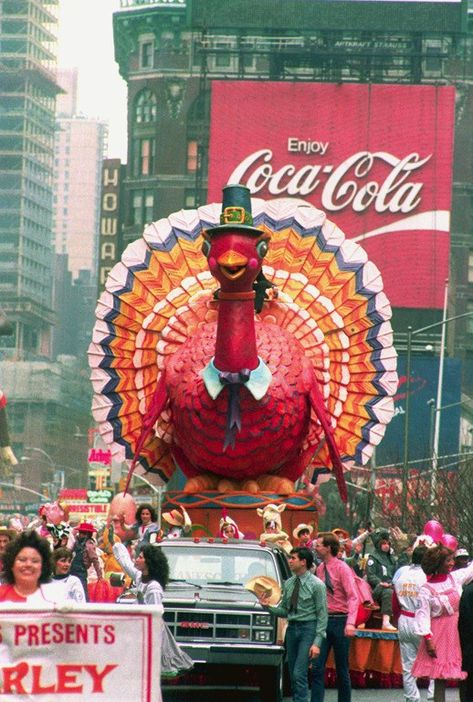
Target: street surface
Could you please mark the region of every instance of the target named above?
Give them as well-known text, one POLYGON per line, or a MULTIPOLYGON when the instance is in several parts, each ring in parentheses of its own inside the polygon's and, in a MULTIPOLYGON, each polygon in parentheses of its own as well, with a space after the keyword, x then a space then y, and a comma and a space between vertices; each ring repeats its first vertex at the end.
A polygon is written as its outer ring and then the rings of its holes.
MULTIPOLYGON (((186 690, 175 690, 169 691, 165 690, 163 694, 163 702, 222 702, 222 698, 227 702, 260 702, 259 694, 255 692, 239 691, 214 691, 198 690, 194 691, 186 690)), ((368 690, 352 690, 352 702, 406 702, 402 690, 398 689, 372 689, 368 690)), ((459 699, 458 690, 454 689, 449 689, 446 696, 447 702, 458 702, 459 699)), ((337 691, 332 689, 328 689, 325 695, 325 702, 337 702, 337 691)), ((426 702, 427 690, 421 690, 421 702, 426 702)), ((292 702, 292 697, 285 697, 283 702, 292 702)))

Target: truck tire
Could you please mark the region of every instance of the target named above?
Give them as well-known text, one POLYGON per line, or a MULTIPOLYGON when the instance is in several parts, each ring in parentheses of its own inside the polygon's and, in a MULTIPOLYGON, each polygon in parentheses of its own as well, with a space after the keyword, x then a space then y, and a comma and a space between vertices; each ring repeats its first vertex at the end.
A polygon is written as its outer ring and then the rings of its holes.
POLYGON ((277 667, 269 666, 262 668, 260 680, 260 698, 261 702, 282 702, 283 696, 283 665, 281 662, 277 667))

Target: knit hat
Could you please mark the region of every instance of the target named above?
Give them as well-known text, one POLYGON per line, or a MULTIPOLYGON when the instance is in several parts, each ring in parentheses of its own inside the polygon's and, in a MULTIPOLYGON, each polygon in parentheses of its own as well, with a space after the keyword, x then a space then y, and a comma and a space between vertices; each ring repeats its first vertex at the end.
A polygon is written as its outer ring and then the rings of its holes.
POLYGON ((384 528, 380 528, 371 533, 371 538, 375 547, 377 549, 381 541, 385 540, 390 542, 391 540, 390 535, 388 530, 384 528))

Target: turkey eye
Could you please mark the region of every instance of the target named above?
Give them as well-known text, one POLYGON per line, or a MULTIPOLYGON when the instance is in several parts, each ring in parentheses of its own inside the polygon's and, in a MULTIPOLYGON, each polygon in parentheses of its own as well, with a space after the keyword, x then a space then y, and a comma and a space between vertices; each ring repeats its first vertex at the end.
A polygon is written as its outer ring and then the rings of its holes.
POLYGON ((202 246, 202 252, 205 257, 208 258, 211 248, 211 243, 206 240, 204 240, 202 246))
POLYGON ((264 258, 268 251, 268 245, 267 241, 263 240, 257 244, 256 249, 258 255, 260 259, 264 258))

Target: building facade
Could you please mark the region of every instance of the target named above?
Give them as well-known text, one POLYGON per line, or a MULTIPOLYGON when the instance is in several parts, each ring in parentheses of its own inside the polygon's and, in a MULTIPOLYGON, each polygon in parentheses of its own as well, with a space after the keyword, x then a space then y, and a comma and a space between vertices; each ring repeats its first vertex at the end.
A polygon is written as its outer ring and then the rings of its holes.
POLYGON ((65 93, 58 100, 55 142, 54 181, 55 186, 54 205, 54 237, 56 254, 68 254, 68 265, 74 280, 78 277, 81 270, 88 270, 92 278, 96 278, 97 268, 100 204, 101 168, 106 148, 108 128, 106 122, 78 115, 76 106, 77 86, 77 71, 72 69, 68 71, 60 71, 59 79, 65 93))
MULTIPOLYGON (((114 15, 115 54, 122 76, 128 83, 128 163, 124 186, 124 244, 140 236, 145 224, 179 209, 204 204, 207 198, 212 85, 217 81, 226 81, 398 85, 454 85, 456 90, 456 111, 451 238, 451 261, 449 317, 473 310, 472 240, 473 204, 471 191, 473 134, 471 129, 473 54, 466 2, 406 3, 378 1, 374 3, 264 0, 256 4, 245 0, 225 4, 215 0, 122 0, 121 10, 114 15)), ((393 320, 398 351, 405 349, 407 326, 417 328, 442 321, 440 308, 397 308, 393 320)), ((451 350, 455 347, 467 362, 463 364, 463 389, 473 393, 471 354, 473 350, 473 321, 462 318, 448 328, 451 350)), ((439 350, 441 325, 428 334, 415 337, 415 351, 422 350, 427 343, 439 350)))
POLYGON ((36 356, 49 357, 51 349, 51 327, 54 321, 52 306, 52 217, 55 95, 60 91, 55 76, 56 11, 59 0, 6 0, 0 4, 0 287, 2 303, 16 330, 4 352, 20 359, 36 356))

